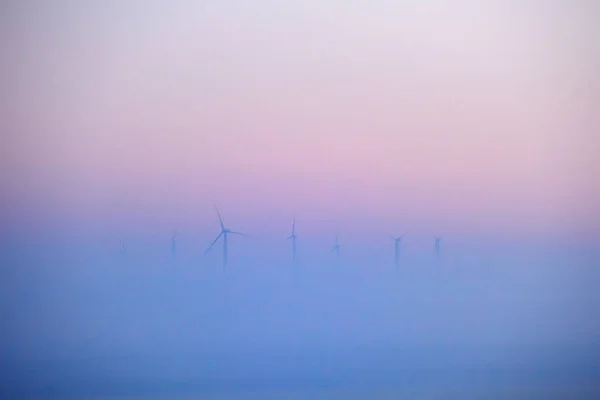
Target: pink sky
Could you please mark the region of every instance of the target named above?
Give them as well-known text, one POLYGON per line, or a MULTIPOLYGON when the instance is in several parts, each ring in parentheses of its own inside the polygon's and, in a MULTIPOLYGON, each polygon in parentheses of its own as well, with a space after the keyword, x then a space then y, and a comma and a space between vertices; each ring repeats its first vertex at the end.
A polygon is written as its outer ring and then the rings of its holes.
POLYGON ((591 1, 429 1, 361 2, 360 7, 344 1, 251 2, 133 1, 105 2, 102 8, 91 2, 29 0, 1 6, 0 57, 3 61, 1 109, 0 183, 11 218, 39 217, 110 221, 116 224, 154 223, 162 226, 215 224, 213 205, 217 201, 229 217, 253 227, 286 226, 293 214, 310 222, 312 229, 414 226, 423 231, 478 233, 497 230, 527 234, 598 231, 600 195, 599 169, 600 72, 600 8, 591 1))

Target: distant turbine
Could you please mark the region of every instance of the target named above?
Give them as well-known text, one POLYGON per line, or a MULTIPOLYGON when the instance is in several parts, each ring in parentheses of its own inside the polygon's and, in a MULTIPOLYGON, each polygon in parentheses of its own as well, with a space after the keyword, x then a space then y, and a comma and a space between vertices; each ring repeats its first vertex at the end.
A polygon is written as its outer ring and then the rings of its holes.
POLYGON ((402 235, 395 237, 392 235, 388 235, 394 242, 394 262, 396 266, 399 266, 399 247, 402 240, 406 233, 402 234, 402 235))
POLYGON ((127 248, 126 250, 125 242, 123 239, 121 242, 121 246, 120 250, 119 250, 122 255, 126 254, 127 248))
POLYGON ((175 230, 171 238, 171 253, 172 257, 175 257, 176 253, 176 244, 177 234, 177 230, 175 230))
POLYGON ((217 207, 215 206, 216 211, 218 215, 221 227, 221 231, 219 235, 215 239, 206 251, 205 256, 209 252, 219 239, 219 238, 223 237, 223 267, 227 266, 228 250, 228 234, 233 234, 245 236, 243 233, 232 231, 224 226, 223 220, 221 216, 217 207))
POLYGON ((336 240, 334 245, 331 250, 331 252, 335 252, 336 254, 337 259, 339 260, 340 254, 340 249, 339 238, 340 237, 336 236, 336 240))
POLYGON ((442 238, 443 237, 440 237, 434 236, 434 251, 436 259, 439 259, 440 251, 440 245, 442 238))
POLYGON ((297 235, 295 233, 295 219, 294 217, 292 227, 292 231, 291 235, 286 239, 288 240, 292 240, 292 251, 293 259, 295 262, 296 258, 296 239, 297 235))

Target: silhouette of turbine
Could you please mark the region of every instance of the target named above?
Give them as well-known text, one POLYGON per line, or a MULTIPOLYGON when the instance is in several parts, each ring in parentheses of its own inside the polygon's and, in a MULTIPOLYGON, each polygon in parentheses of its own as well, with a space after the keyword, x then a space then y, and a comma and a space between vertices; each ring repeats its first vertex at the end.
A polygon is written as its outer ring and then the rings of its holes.
POLYGON ((294 217, 292 227, 292 231, 291 235, 286 239, 288 240, 292 240, 292 253, 293 259, 295 262, 296 258, 296 238, 297 236, 295 232, 295 219, 294 217))
POLYGON ((233 231, 225 227, 223 220, 217 207, 215 206, 216 211, 219 218, 221 229, 220 233, 211 244, 207 250, 206 249, 205 255, 208 253, 221 237, 223 237, 223 267, 227 266, 228 252, 228 234, 234 234, 238 235, 245 236, 245 234, 239 232, 233 231))
POLYGON ((335 252, 336 254, 337 259, 339 260, 340 254, 340 249, 339 238, 340 237, 336 236, 336 240, 334 245, 331 250, 331 252, 335 252))
POLYGON ((127 251, 125 244, 125 240, 122 240, 121 243, 121 247, 119 251, 121 255, 125 255, 127 251))
POLYGON ((439 259, 440 251, 440 245, 442 238, 443 237, 434 236, 434 252, 436 259, 439 259))
POLYGON ((399 250, 400 244, 403 238, 406 234, 407 233, 402 234, 402 235, 395 237, 392 235, 388 234, 388 235, 392 241, 393 239, 394 245, 394 262, 396 266, 399 266, 399 250))
POLYGON ((171 253, 172 257, 175 257, 176 255, 176 244, 177 234, 177 230, 175 230, 171 238, 171 253))

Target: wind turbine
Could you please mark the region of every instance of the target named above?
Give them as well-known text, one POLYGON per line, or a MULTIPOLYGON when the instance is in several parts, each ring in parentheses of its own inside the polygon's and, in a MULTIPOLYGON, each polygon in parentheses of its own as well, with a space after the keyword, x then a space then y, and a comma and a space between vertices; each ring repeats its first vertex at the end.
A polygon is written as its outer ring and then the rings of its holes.
POLYGON ((336 236, 336 240, 334 245, 331 250, 331 252, 335 252, 336 254, 337 259, 339 260, 340 254, 340 249, 339 238, 340 237, 336 236))
POLYGON ((439 259, 440 251, 440 245, 442 238, 441 236, 434 236, 434 252, 436 259, 439 259))
POLYGON ((296 258, 296 238, 297 236, 295 232, 295 219, 294 217, 292 227, 292 231, 291 235, 286 239, 288 240, 292 240, 292 251, 293 259, 295 262, 296 258))
POLYGON ((125 255, 127 250, 125 244, 125 240, 122 240, 121 242, 121 246, 120 251, 119 249, 120 254, 125 255))
POLYGON ((176 253, 176 244, 177 234, 177 230, 175 230, 171 238, 171 253, 172 257, 175 257, 176 253))
POLYGON ((245 236, 244 234, 239 232, 233 231, 225 227, 223 220, 217 207, 215 205, 215 208, 219 218, 221 229, 220 233, 211 244, 207 250, 206 249, 205 255, 208 253, 221 237, 223 237, 223 267, 227 266, 228 250, 228 235, 231 234, 245 236))
POLYGON ((395 237, 392 235, 388 234, 389 238, 393 240, 394 244, 394 262, 396 266, 399 266, 399 250, 400 244, 403 238, 406 234, 407 233, 402 234, 402 235, 395 237))

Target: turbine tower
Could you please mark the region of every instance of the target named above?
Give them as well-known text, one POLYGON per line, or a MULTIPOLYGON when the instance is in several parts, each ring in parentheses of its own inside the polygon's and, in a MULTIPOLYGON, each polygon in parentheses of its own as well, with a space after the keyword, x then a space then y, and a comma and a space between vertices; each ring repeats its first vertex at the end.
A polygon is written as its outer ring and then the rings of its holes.
POLYGON ((297 236, 295 232, 295 219, 294 217, 292 227, 292 231, 291 235, 286 239, 288 240, 292 240, 292 253, 293 259, 295 262, 296 258, 296 238, 297 236))
POLYGON ((171 256, 174 257, 176 256, 176 244, 177 234, 177 230, 175 230, 171 238, 171 256))
POLYGON ((406 233, 402 234, 402 235, 395 237, 392 235, 388 235, 390 238, 394 243, 394 262, 396 266, 399 266, 399 248, 402 240, 406 233))
POLYGON ((121 242, 121 246, 119 251, 121 255, 125 255, 127 251, 125 243, 125 240, 122 240, 121 242))
POLYGON ((220 233, 211 244, 207 250, 206 249, 205 255, 208 253, 221 237, 223 237, 223 267, 225 268, 227 264, 228 252, 228 235, 231 234, 246 236, 244 234, 239 232, 233 231, 225 227, 223 220, 217 207, 215 206, 216 211, 219 218, 221 229, 220 233))
POLYGON ((337 259, 339 260, 340 254, 340 249, 339 238, 340 237, 336 236, 336 240, 334 245, 331 250, 331 252, 335 252, 336 254, 337 259))
POLYGON ((436 259, 439 259, 440 251, 440 245, 442 238, 443 237, 434 236, 434 252, 436 259))

